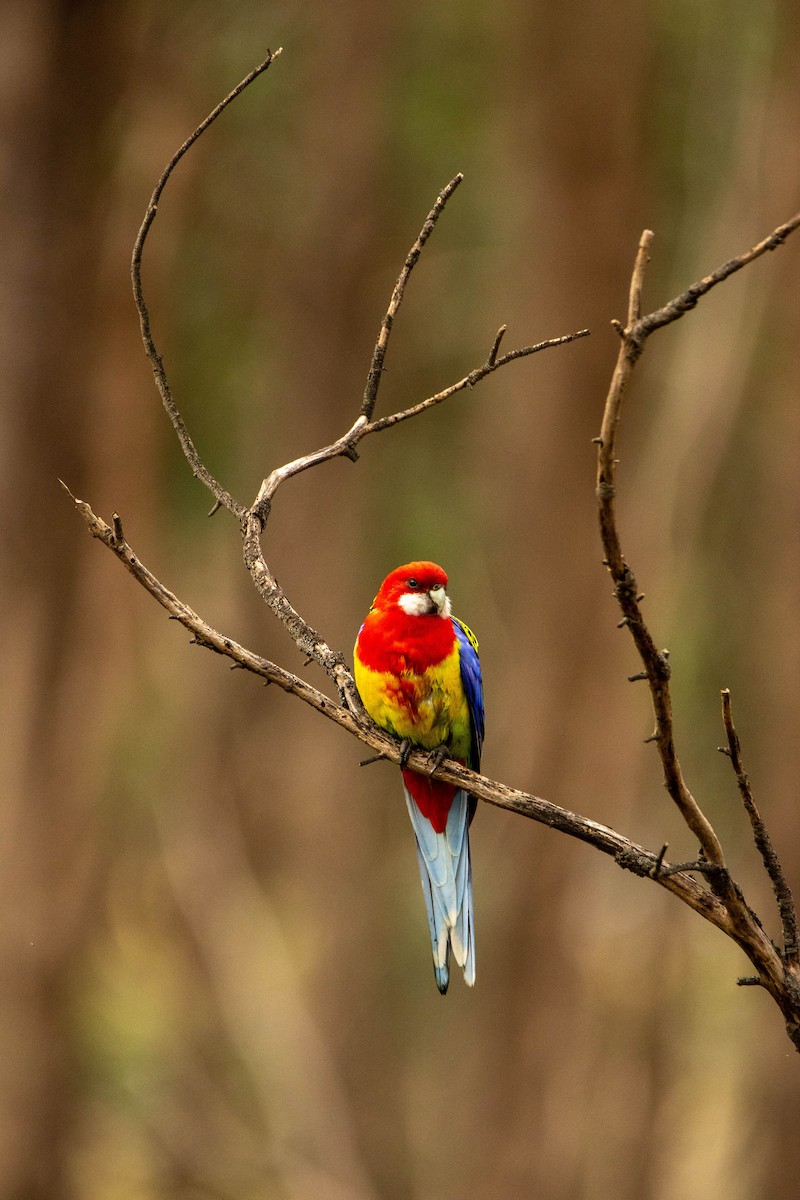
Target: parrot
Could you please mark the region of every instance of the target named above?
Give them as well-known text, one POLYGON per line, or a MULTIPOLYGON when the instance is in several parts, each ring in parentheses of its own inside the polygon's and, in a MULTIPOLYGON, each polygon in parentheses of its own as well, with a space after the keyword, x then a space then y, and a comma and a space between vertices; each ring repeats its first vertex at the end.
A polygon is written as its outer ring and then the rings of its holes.
POLYGON ((417 855, 431 938, 435 979, 440 994, 448 992, 451 950, 468 986, 475 985, 475 942, 469 828, 478 802, 464 790, 435 778, 435 768, 448 756, 478 772, 484 732, 483 688, 477 641, 471 630, 452 614, 447 592, 448 578, 441 566, 429 561, 414 561, 396 568, 384 580, 359 631, 354 650, 354 677, 364 708, 378 726, 401 739, 401 769, 405 798, 416 840, 417 855), (431 775, 422 775, 405 767, 409 754, 416 748, 430 750, 431 775))

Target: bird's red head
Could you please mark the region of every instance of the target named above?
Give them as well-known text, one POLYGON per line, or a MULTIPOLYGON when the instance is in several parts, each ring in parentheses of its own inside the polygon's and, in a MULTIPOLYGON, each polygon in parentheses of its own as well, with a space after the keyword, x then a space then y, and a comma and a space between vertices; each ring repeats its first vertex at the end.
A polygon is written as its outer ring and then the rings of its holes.
POLYGON ((382 610, 399 604, 409 614, 420 614, 424 611, 443 613, 446 600, 447 575, 440 565, 427 561, 415 561, 396 568, 384 580, 373 604, 373 608, 382 610), (422 601, 430 597, 432 592, 436 600, 436 604, 423 605, 422 601), (413 604, 413 597, 419 597, 420 605, 413 604))

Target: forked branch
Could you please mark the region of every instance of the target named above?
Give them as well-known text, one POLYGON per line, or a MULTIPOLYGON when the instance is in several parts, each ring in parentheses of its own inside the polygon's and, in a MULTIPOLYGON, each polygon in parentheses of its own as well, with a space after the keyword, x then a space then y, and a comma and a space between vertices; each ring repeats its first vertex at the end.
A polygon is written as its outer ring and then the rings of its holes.
POLYGON ((716 867, 725 868, 723 852, 715 833, 685 783, 675 748, 669 679, 670 673, 668 653, 658 649, 642 615, 640 594, 636 580, 623 555, 616 520, 615 498, 616 494, 617 438, 623 399, 636 361, 643 349, 646 336, 642 329, 649 318, 641 319, 642 288, 653 237, 652 231, 645 230, 640 240, 630 284, 627 326, 623 329, 616 323, 621 340, 616 364, 606 401, 598 444, 597 494, 601 534, 607 566, 615 585, 615 592, 622 614, 622 622, 630 631, 642 661, 653 700, 655 731, 652 740, 658 743, 667 789, 687 825, 696 837, 705 858, 716 867))
MULTIPOLYGON (((643 233, 631 278, 626 326, 614 322, 621 340, 598 439, 597 493, 601 535, 624 625, 630 629, 644 668, 633 677, 648 680, 655 718, 653 741, 657 742, 667 789, 701 848, 697 862, 673 865, 665 860, 666 847, 655 854, 609 828, 534 795, 510 788, 448 760, 437 769, 442 778, 461 786, 475 796, 585 841, 626 869, 656 882, 738 943, 757 971, 749 980, 765 987, 781 1008, 790 1037, 800 1051, 800 986, 797 921, 789 887, 751 794, 725 692, 722 700, 729 755, 757 844, 777 898, 783 933, 783 947, 774 946, 728 871, 719 838, 683 779, 674 739, 668 653, 658 648, 642 615, 639 588, 622 551, 616 516, 616 446, 623 401, 636 363, 650 334, 688 312, 709 290, 768 250, 776 248, 800 223, 800 213, 752 249, 727 262, 660 309, 642 317, 642 292, 653 234, 643 233)), ((500 354, 505 325, 496 333, 485 359, 455 383, 403 410, 376 419, 374 413, 392 328, 412 270, 462 177, 458 175, 441 191, 404 263, 379 330, 358 414, 348 429, 331 444, 277 468, 265 477, 250 508, 239 503, 211 474, 194 445, 172 395, 163 363, 155 344, 141 282, 142 255, 162 193, 177 163, 222 111, 275 61, 271 53, 209 114, 168 163, 153 192, 133 250, 132 281, 145 351, 152 365, 156 384, 190 467, 215 498, 212 512, 223 505, 236 516, 241 526, 245 564, 262 597, 309 660, 321 666, 339 690, 335 701, 307 682, 214 630, 152 575, 127 543, 118 515, 109 526, 84 502, 72 497, 92 536, 103 542, 168 613, 192 633, 192 641, 230 659, 232 663, 293 694, 389 760, 399 762, 401 744, 376 727, 363 711, 347 661, 294 609, 273 576, 262 549, 262 537, 278 487, 291 478, 337 456, 357 461, 357 446, 366 437, 423 414, 514 361, 587 335, 585 329, 500 354)), ((418 750, 408 760, 408 767, 421 771, 428 770, 428 755, 418 750)))
POLYGON ((617 438, 623 402, 635 366, 651 333, 688 313, 703 295, 769 250, 777 248, 800 224, 800 213, 756 245, 696 282, 664 307, 644 316, 641 311, 644 280, 654 235, 646 229, 641 236, 631 278, 626 326, 613 322, 621 340, 607 398, 599 437, 596 493, 605 563, 613 580, 624 627, 629 629, 644 668, 630 680, 646 679, 650 689, 656 729, 648 740, 657 743, 666 789, 699 844, 700 858, 695 866, 706 875, 711 889, 724 905, 731 922, 731 936, 746 950, 759 975, 746 981, 765 985, 781 1007, 790 1037, 800 1051, 800 981, 796 911, 788 883, 751 794, 731 716, 729 693, 723 691, 723 715, 728 741, 726 752, 730 757, 754 836, 777 900, 783 935, 782 948, 764 944, 762 925, 728 871, 719 838, 685 782, 675 742, 670 685, 669 651, 659 650, 643 616, 638 583, 623 554, 616 515, 617 438))

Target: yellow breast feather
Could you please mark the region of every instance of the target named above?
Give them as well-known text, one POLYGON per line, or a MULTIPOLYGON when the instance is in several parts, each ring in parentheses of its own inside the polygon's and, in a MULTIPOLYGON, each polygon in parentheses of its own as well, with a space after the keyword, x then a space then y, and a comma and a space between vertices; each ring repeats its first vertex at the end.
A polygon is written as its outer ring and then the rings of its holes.
POLYGON ((364 706, 374 721, 384 729, 425 748, 431 749, 445 742, 450 744, 456 757, 465 757, 469 742, 469 712, 461 681, 458 646, 441 662, 421 673, 407 671, 397 675, 372 670, 355 658, 355 678, 364 706))

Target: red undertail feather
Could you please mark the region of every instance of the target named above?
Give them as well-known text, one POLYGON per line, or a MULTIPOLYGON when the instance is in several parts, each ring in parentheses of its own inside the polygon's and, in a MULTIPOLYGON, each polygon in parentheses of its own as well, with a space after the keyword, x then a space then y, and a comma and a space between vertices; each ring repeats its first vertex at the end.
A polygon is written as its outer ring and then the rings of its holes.
POLYGON ((456 789, 455 785, 437 780, 409 770, 402 771, 405 784, 422 814, 430 823, 436 833, 442 833, 445 829, 449 812, 452 804, 456 789))

